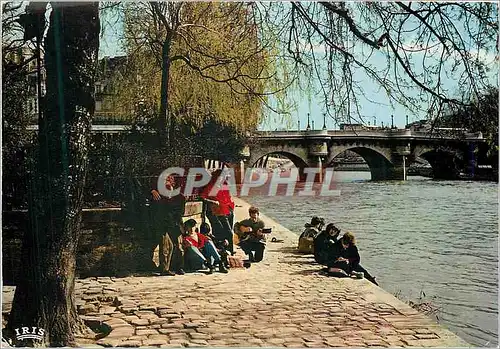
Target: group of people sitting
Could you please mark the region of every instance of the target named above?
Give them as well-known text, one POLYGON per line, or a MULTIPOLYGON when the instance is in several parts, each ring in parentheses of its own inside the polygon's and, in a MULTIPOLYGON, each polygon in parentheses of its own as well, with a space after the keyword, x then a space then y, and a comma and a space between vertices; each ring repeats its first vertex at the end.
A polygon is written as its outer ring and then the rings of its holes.
POLYGON ((299 252, 306 253, 313 253, 316 262, 327 267, 328 273, 333 276, 343 277, 362 274, 367 279, 373 283, 378 285, 374 277, 369 274, 360 264, 360 257, 356 242, 355 235, 351 232, 346 232, 340 237, 341 230, 336 227, 334 223, 329 223, 323 231, 322 228, 325 223, 324 219, 317 217, 313 217, 310 224, 306 224, 306 228, 299 238, 299 252))
MULTIPOLYGON (((151 190, 153 211, 152 228, 154 235, 151 247, 153 252, 159 242, 159 270, 162 275, 181 275, 185 273, 184 269, 193 271, 207 268, 210 274, 217 268, 221 273, 227 273, 232 261, 235 266, 248 266, 253 262, 260 262, 263 258, 266 241, 264 223, 259 217, 259 210, 255 207, 249 207, 249 218, 233 225, 235 204, 231 196, 226 179, 219 181, 220 170, 212 173, 212 179, 198 195, 204 201, 202 216, 202 221, 199 227, 197 221, 192 219, 182 222, 185 200, 182 194, 169 197, 164 196, 155 188, 151 190), (248 255, 248 262, 244 263, 238 259, 232 257, 235 253, 233 242, 233 231, 237 238, 240 248, 248 255), (209 220, 210 225, 205 221, 205 217, 209 220)), ((176 188, 180 185, 173 176, 168 176, 165 180, 165 187, 169 190, 176 188)))
MULTIPOLYGON (((208 269, 211 275, 218 265, 220 273, 227 273, 231 265, 229 260, 235 253, 233 244, 221 233, 212 234, 210 226, 206 222, 201 223, 200 229, 197 228, 197 223, 195 219, 190 219, 183 223, 184 230, 183 241, 185 265, 188 270, 193 270, 208 269)), ((262 261, 266 242, 264 231, 264 223, 259 217, 259 210, 255 207, 249 207, 249 214, 250 217, 234 224, 234 232, 239 240, 238 244, 241 248, 248 256, 248 261, 247 266, 253 262, 258 262, 262 261)), ((213 221, 212 226, 217 227, 217 223, 213 221)), ((232 230, 230 240, 233 241, 232 230)))
MULTIPOLYGON (((247 267, 249 263, 262 261, 266 244, 266 233, 270 233, 270 229, 265 229, 264 223, 259 217, 259 208, 249 207, 249 217, 233 225, 235 204, 231 196, 226 179, 219 181, 220 171, 216 171, 209 183, 199 195, 204 202, 203 218, 199 228, 195 219, 182 220, 185 202, 185 198, 181 195, 170 197, 161 196, 157 189, 150 190, 154 202, 153 209, 152 229, 154 233, 152 252, 158 245, 158 238, 160 249, 160 274, 166 275, 184 274, 184 269, 193 270, 207 269, 212 274, 216 267, 222 273, 227 273, 230 266, 239 261, 232 257, 235 253, 233 242, 233 234, 237 235, 238 244, 248 257, 247 267), (205 216, 211 224, 204 221, 205 216), (213 191, 214 186, 217 190, 213 191)), ((322 231, 325 220, 314 216, 299 239, 299 252, 313 253, 317 262, 328 267, 328 271, 331 275, 346 276, 362 272, 366 278, 376 284, 375 280, 360 264, 360 258, 355 238, 351 232, 347 232, 340 237, 340 231, 332 222, 322 231)), ((171 175, 165 179, 165 186, 169 190, 179 185, 171 175)))
POLYGON ((188 270, 197 270, 207 268, 211 274, 218 265, 220 273, 227 273, 229 265, 227 247, 227 240, 223 240, 221 244, 217 247, 214 242, 213 237, 210 232, 208 225, 203 225, 203 233, 196 227, 197 223, 195 219, 190 219, 183 223, 184 228, 183 241, 185 265, 188 270))

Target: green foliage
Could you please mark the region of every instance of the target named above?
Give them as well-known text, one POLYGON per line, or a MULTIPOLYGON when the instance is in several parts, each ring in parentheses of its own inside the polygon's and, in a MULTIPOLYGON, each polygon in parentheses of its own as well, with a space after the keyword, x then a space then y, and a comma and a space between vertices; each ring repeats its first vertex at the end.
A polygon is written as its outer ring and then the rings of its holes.
POLYGON ((499 101, 498 96, 499 92, 497 87, 490 86, 481 93, 478 98, 466 100, 466 104, 462 106, 451 105, 446 111, 444 115, 436 120, 436 125, 441 127, 464 128, 473 132, 481 132, 488 142, 488 156, 494 167, 498 165, 498 117, 499 113, 498 106, 499 101))
POLYGON ((243 133, 238 132, 233 126, 225 126, 215 121, 208 119, 202 126, 196 129, 195 125, 187 123, 182 125, 186 130, 183 134, 189 134, 186 138, 186 145, 193 153, 201 156, 206 159, 213 159, 225 162, 237 162, 243 159, 241 152, 245 144, 246 138, 243 133), (186 132, 190 129, 190 133, 186 132))
POLYGON ((120 88, 119 98, 129 111, 139 99, 149 105, 159 105, 160 95, 163 44, 169 40, 170 50, 169 59, 171 59, 168 96, 169 114, 178 121, 186 121, 201 127, 209 117, 222 125, 227 125, 241 132, 255 129, 260 120, 262 107, 267 101, 266 92, 266 84, 275 78, 274 60, 270 55, 270 50, 259 40, 257 27, 249 18, 250 6, 240 3, 183 3, 178 6, 179 17, 173 16, 174 7, 164 6, 159 14, 155 12, 153 4, 131 3, 125 6, 124 14, 125 30, 125 46, 129 60, 127 68, 129 72, 117 84, 127 88, 120 88), (165 27, 161 20, 162 16, 168 19, 174 18, 169 28, 165 27), (166 37, 168 32, 173 32, 171 40, 166 37))
MULTIPOLYGON (((159 174, 162 169, 171 166, 200 166, 202 157, 224 161, 238 161, 243 147, 245 131, 255 129, 260 120, 262 105, 266 99, 264 92, 268 77, 272 76, 272 61, 257 36, 256 28, 249 19, 249 6, 239 3, 192 3, 172 4, 128 3, 123 6, 125 39, 124 44, 127 56, 102 61, 100 79, 108 85, 104 93, 105 110, 132 124, 132 133, 106 145, 106 140, 100 140, 100 150, 95 149, 96 161, 91 167, 100 170, 90 178, 106 177, 108 182, 114 183, 99 191, 102 197, 111 197, 101 192, 115 193, 119 201, 124 200, 125 187, 130 187, 137 179, 159 174), (161 127, 159 121, 160 88, 162 84, 163 55, 165 44, 169 45, 168 57, 170 61, 168 99, 170 122, 167 126, 171 137, 175 140, 170 148, 166 149, 155 137, 161 127), (129 178, 114 191, 116 181, 110 178, 129 178), (106 152, 113 153, 114 162, 107 157, 106 152), (161 18, 172 20, 167 27, 161 18), (177 8, 180 17, 171 17, 177 8)), ((99 188, 104 187, 93 182, 99 188)))
POLYGON ((85 196, 86 206, 91 207, 107 205, 117 205, 134 206, 143 204, 150 194, 151 186, 162 170, 170 166, 195 167, 203 166, 202 159, 213 159, 226 162, 236 162, 242 159, 241 151, 244 146, 246 139, 243 134, 228 126, 224 126, 212 120, 207 120, 204 125, 200 126, 187 122, 176 123, 173 135, 183 150, 181 154, 176 154, 156 143, 157 139, 154 133, 154 124, 137 122, 132 125, 129 133, 116 136, 112 138, 96 135, 91 148, 89 160, 89 172, 86 184, 85 196))

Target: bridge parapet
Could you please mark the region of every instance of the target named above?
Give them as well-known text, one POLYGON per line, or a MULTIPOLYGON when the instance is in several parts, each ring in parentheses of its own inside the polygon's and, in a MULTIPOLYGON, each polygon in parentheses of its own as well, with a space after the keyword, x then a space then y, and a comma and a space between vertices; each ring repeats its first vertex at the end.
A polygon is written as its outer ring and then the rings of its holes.
POLYGON ((430 139, 475 141, 484 142, 483 135, 479 132, 474 133, 470 132, 459 132, 451 130, 437 130, 432 132, 426 131, 418 131, 407 129, 386 129, 384 130, 324 130, 302 131, 257 131, 253 133, 257 139, 270 140, 274 139, 279 140, 322 139, 326 140, 331 139, 406 139, 430 139))
POLYGON ((327 137, 327 139, 329 135, 328 130, 308 130, 310 131, 306 131, 306 137, 311 138, 315 138, 320 137, 322 138, 327 137))
POLYGON ((257 138, 268 139, 329 139, 330 136, 327 130, 311 130, 307 131, 255 131, 254 134, 257 138))
MULTIPOLYGON (((471 132, 449 129, 436 129, 431 132, 427 131, 418 131, 406 129, 382 129, 380 130, 328 130, 274 131, 256 131, 252 134, 258 139, 270 140, 273 139, 279 140, 283 139, 290 140, 308 139, 319 140, 355 138, 392 139, 431 139, 456 140, 482 142, 486 142, 481 132, 471 132)), ((125 133, 130 131, 131 126, 123 124, 94 124, 90 127, 93 133, 102 133, 106 134, 125 133)), ((30 125, 26 128, 31 131, 38 131, 38 125, 30 125)))

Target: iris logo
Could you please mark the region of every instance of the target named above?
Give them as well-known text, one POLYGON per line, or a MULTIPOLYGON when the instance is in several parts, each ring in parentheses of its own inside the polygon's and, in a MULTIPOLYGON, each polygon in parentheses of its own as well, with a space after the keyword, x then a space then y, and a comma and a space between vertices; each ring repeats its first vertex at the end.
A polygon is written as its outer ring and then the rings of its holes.
POLYGON ((15 329, 16 337, 17 340, 27 340, 25 339, 43 340, 45 334, 45 330, 41 328, 33 327, 20 327, 22 328, 17 328, 15 329))

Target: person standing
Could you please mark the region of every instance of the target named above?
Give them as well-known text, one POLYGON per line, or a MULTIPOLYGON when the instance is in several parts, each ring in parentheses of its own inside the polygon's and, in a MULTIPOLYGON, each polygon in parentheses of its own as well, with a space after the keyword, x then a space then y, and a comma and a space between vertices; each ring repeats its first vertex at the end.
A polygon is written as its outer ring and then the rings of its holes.
POLYGON ((210 182, 204 189, 200 195, 203 200, 208 203, 210 212, 207 212, 207 217, 211 223, 214 237, 219 242, 223 242, 227 239, 227 251, 234 255, 233 236, 232 227, 230 221, 232 212, 235 206, 227 182, 227 176, 224 178, 219 178, 223 170, 217 170, 212 174, 212 178, 210 182))
MULTIPOLYGON (((163 196, 156 187, 151 190, 152 202, 152 224, 157 243, 153 246, 153 251, 159 243, 159 267, 161 275, 167 275, 171 276, 177 274, 181 275, 184 274, 184 255, 182 245, 182 217, 184 213, 185 203, 185 198, 182 193, 174 196, 163 196)), ((165 179, 165 186, 167 190, 173 190, 177 185, 175 177, 171 175, 165 179)))

